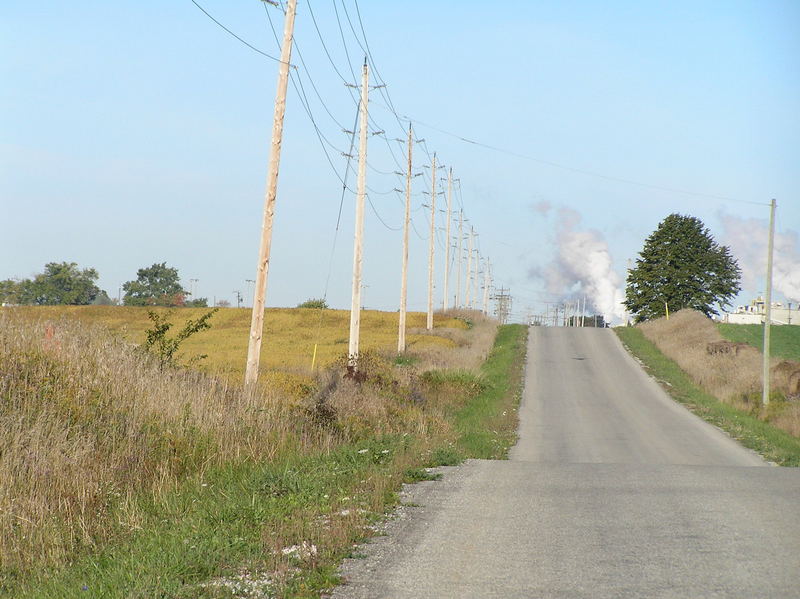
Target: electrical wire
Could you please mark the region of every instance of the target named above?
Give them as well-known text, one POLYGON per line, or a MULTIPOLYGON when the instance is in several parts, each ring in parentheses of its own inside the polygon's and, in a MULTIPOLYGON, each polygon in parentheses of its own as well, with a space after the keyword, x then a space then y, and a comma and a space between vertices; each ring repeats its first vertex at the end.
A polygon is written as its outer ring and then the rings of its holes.
MULTIPOLYGON (((230 35, 249 48, 267 58, 280 63, 284 63, 280 58, 270 55, 251 44, 229 29, 214 17, 195 0, 190 0, 194 5, 216 24, 230 35)), ((289 63, 289 66, 294 66, 289 63)))

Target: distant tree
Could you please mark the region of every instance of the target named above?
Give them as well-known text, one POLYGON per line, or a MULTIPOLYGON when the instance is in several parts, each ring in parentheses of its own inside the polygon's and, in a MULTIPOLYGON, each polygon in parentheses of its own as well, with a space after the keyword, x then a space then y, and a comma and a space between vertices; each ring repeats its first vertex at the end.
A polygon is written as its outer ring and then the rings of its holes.
POLYGON ((223 299, 221 299, 216 301, 216 307, 231 307, 231 302, 227 300, 223 299))
POLYGON ((325 299, 319 298, 311 298, 297 305, 298 308, 326 309, 330 308, 329 307, 325 299))
POLYGON ((137 280, 124 283, 122 287, 125 293, 123 303, 129 306, 184 306, 187 292, 180 284, 180 277, 176 268, 168 267, 165 262, 154 264, 147 268, 142 268, 137 271, 137 280))
POLYGON ((718 313, 713 305, 725 308, 740 291, 740 270, 728 247, 719 245, 699 218, 675 214, 670 214, 647 239, 634 268, 628 274, 624 304, 637 323, 665 315, 667 307, 672 311, 689 308, 703 312, 707 317, 718 313))
POLYGON ((208 307, 208 302, 207 298, 197 298, 192 300, 186 301, 184 305, 186 307, 208 307))
POLYGON ((73 262, 66 262, 58 263, 52 262, 45 265, 44 272, 36 275, 33 279, 26 279, 16 282, 11 280, 3 281, 0 285, 0 294, 8 298, 2 300, 11 303, 43 305, 86 305, 92 303, 100 292, 95 283, 99 276, 95 268, 79 269, 77 264, 73 262))
POLYGON ((94 305, 102 305, 106 306, 115 304, 115 301, 111 299, 108 295, 106 291, 101 290, 95 298, 92 303, 94 305))
POLYGON ((13 279, 8 279, 0 281, 0 304, 20 304, 21 282, 13 279))

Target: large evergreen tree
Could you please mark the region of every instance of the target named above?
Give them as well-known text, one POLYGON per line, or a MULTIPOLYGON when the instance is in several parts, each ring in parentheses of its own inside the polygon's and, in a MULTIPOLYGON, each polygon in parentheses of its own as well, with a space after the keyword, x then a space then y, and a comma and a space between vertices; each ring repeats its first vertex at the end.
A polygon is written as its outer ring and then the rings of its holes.
POLYGON ((728 247, 719 245, 699 218, 675 214, 670 214, 647 239, 634 268, 628 274, 625 305, 637 322, 664 316, 668 305, 670 312, 689 307, 710 316, 718 313, 714 306, 726 307, 740 290, 740 270, 728 247))

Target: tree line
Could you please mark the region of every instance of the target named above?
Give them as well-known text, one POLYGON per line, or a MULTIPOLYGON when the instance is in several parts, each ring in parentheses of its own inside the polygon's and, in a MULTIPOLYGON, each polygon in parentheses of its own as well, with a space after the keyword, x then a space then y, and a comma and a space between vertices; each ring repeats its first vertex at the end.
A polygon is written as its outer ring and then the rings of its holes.
MULTIPOLYGON (((76 262, 49 262, 44 267, 44 271, 28 279, 8 279, 0 281, 0 302, 4 305, 112 305, 118 303, 97 286, 98 272, 93 268, 79 268, 76 262)), ((121 299, 123 306, 207 307, 207 298, 189 298, 189 292, 181 286, 178 270, 162 262, 138 269, 136 279, 122 284, 123 295, 121 299)))

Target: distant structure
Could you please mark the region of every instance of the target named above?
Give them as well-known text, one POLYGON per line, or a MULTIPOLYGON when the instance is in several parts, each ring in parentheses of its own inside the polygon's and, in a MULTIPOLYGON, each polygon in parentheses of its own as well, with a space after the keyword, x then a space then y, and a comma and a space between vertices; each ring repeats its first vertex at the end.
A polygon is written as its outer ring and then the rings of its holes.
MULTIPOLYGON (((736 324, 763 324, 765 317, 766 305, 764 299, 760 296, 756 299, 751 301, 749 305, 743 306, 738 306, 733 312, 727 313, 723 313, 720 320, 725 323, 736 324)), ((793 307, 792 303, 788 302, 786 306, 780 302, 772 302, 771 307, 771 324, 778 325, 800 325, 800 306, 793 307)))
POLYGON ((512 298, 510 294, 510 289, 502 288, 490 298, 496 301, 495 315, 496 315, 501 324, 506 324, 509 315, 511 311, 512 303, 512 298))

